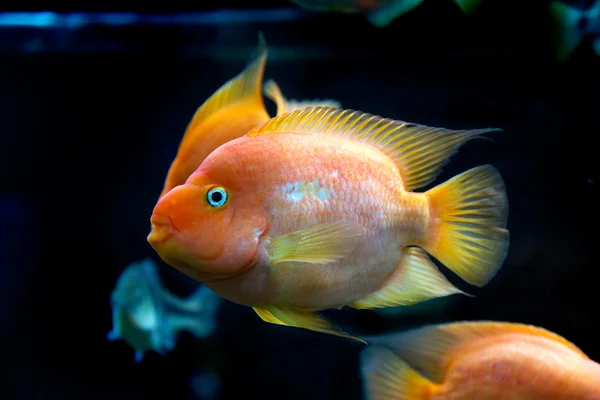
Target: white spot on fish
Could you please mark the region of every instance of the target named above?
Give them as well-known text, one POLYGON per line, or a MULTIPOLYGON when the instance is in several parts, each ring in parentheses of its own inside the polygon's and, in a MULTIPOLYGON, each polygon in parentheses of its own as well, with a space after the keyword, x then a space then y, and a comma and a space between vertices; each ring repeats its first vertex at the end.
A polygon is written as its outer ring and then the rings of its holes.
POLYGON ((287 200, 294 202, 298 202, 306 198, 312 200, 317 200, 326 201, 331 199, 332 195, 330 190, 325 184, 320 184, 318 179, 313 179, 315 180, 307 182, 305 181, 285 184, 282 188, 287 200))

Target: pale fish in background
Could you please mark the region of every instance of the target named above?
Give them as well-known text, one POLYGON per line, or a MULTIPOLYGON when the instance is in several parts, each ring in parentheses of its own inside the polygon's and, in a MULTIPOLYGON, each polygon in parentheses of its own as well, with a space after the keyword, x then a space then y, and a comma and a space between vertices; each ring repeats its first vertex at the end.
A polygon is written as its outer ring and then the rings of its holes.
MULTIPOLYGON (((292 2, 308 10, 322 12, 357 13, 363 13, 371 24, 377 27, 383 27, 388 25, 394 20, 419 6, 425 0, 289 0, 292 2)), ((482 0, 454 0, 457 5, 467 14, 473 13, 479 5, 482 0)))
POLYGON ((589 36, 593 37, 592 48, 596 55, 600 56, 600 0, 596 0, 593 5, 586 9, 580 9, 569 5, 559 1, 553 1, 550 5, 550 11, 556 25, 555 33, 556 53, 559 62, 565 62, 585 38, 589 36))
POLYGON ((155 264, 149 257, 141 261, 133 263, 126 267, 119 277, 115 288, 111 294, 113 329, 107 334, 107 339, 111 341, 121 339, 128 343, 135 351, 135 361, 140 362, 146 352, 152 350, 160 354, 165 355, 174 348, 179 333, 183 331, 191 332, 196 338, 201 339, 209 336, 216 330, 216 313, 222 298, 204 286, 200 286, 193 294, 186 298, 181 298, 171 293, 162 286, 155 264))
POLYGON ((482 321, 474 321, 431 325, 398 333, 387 334, 369 338, 370 346, 363 350, 360 363, 363 380, 363 389, 367 400, 523 400, 600 400, 600 365, 591 359, 580 349, 564 338, 543 328, 517 323, 482 321))

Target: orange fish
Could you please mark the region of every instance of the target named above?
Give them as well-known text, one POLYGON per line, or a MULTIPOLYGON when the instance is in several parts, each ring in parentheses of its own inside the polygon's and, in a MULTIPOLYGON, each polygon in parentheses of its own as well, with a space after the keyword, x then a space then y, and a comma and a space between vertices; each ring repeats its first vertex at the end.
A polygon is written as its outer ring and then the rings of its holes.
MULTIPOLYGON (((209 154, 221 145, 244 135, 251 129, 266 122, 271 118, 266 110, 261 93, 262 82, 268 53, 264 36, 260 33, 259 42, 253 60, 240 74, 224 84, 208 99, 198 109, 187 127, 175 158, 170 167, 160 197, 162 197, 174 187, 183 184, 209 154)), ((278 105, 277 114, 312 105, 332 105, 339 108, 339 103, 333 100, 296 102, 286 100, 275 82, 271 80, 265 86, 265 94, 278 105)))
POLYGON ((370 341, 376 344, 364 350, 361 356, 361 367, 367 400, 427 400, 432 399, 472 400, 600 400, 600 365, 587 357, 580 349, 562 337, 542 328, 523 324, 481 321, 483 322, 462 322, 428 326, 397 334, 386 335, 370 341))
POLYGON ((321 107, 310 107, 276 117, 242 137, 226 143, 210 154, 184 185, 175 188, 158 201, 151 218, 152 230, 147 240, 166 263, 202 282, 213 291, 234 302, 252 307, 267 322, 354 338, 314 312, 347 306, 359 309, 379 308, 413 304, 432 298, 463 292, 449 282, 424 251, 428 252, 469 283, 483 287, 492 277, 505 260, 510 233, 505 229, 508 207, 503 181, 493 166, 482 166, 469 170, 423 193, 412 192, 433 181, 449 158, 465 141, 495 129, 450 130, 391 120, 355 111, 321 107))

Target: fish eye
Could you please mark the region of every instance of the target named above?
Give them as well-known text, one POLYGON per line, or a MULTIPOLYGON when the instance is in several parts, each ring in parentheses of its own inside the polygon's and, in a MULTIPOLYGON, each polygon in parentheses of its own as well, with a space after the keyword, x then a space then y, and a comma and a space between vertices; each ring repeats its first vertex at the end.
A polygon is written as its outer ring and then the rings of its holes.
POLYGON ((225 190, 221 187, 214 187, 209 190, 206 197, 208 204, 212 207, 221 207, 226 203, 227 199, 227 194, 225 190))

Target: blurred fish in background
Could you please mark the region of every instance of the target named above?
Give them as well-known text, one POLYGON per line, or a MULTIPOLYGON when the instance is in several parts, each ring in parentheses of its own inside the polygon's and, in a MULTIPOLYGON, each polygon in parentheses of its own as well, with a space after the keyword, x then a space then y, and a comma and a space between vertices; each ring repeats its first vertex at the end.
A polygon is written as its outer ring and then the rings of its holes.
MULTIPOLYGON (((419 6, 425 0, 289 0, 292 2, 308 10, 320 12, 359 13, 363 13, 371 24, 377 27, 384 27, 390 24, 394 20, 419 6)), ((454 0, 457 5, 467 14, 473 13, 479 5, 481 0, 454 0)))
POLYGON ((132 263, 124 269, 117 281, 116 286, 111 295, 113 328, 106 337, 111 341, 122 339, 135 350, 135 361, 139 363, 148 350, 164 355, 175 347, 178 334, 184 331, 190 332, 199 340, 211 335, 216 329, 216 314, 221 298, 204 286, 200 286, 193 294, 186 298, 181 298, 171 293, 161 284, 156 265, 149 257, 141 261, 132 263))
POLYGON ((551 14, 555 24, 555 34, 556 54, 559 62, 565 62, 587 37, 591 37, 591 43, 593 51, 596 55, 600 56, 600 0, 596 0, 593 5, 586 8, 580 8, 561 1, 553 1, 550 5, 551 14))

